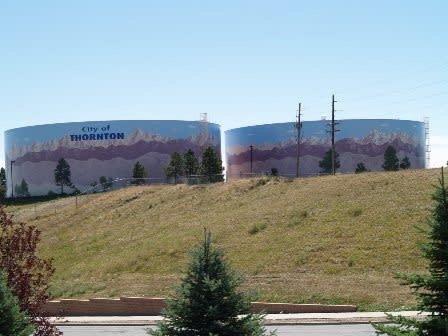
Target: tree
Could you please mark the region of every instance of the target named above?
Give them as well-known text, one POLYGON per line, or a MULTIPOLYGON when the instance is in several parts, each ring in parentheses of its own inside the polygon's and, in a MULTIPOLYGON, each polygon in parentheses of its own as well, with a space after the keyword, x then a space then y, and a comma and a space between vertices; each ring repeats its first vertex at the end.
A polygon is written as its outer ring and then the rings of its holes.
POLYGON ((54 269, 50 260, 40 258, 37 251, 37 247, 40 241, 41 233, 35 226, 13 221, 11 216, 6 214, 4 208, 0 205, 0 267, 5 273, 8 285, 14 295, 18 298, 21 310, 29 315, 32 320, 35 327, 35 336, 56 336, 61 334, 50 322, 45 316, 43 309, 45 304, 50 298, 48 293, 49 281, 54 272, 54 269))
MULTIPOLYGON (((331 174, 332 172, 332 151, 330 148, 325 154, 323 158, 319 163, 319 167, 321 168, 321 173, 327 174, 331 174)), ((339 155, 340 154, 335 151, 335 170, 339 169, 340 167, 339 155)))
POLYGON ((171 158, 169 165, 165 168, 165 173, 168 178, 174 178, 174 183, 177 183, 179 177, 183 175, 185 170, 184 161, 183 157, 177 152, 173 152, 175 153, 172 153, 171 158))
POLYGON ((209 182, 220 182, 224 180, 222 174, 224 169, 222 165, 222 161, 220 157, 214 149, 214 148, 210 146, 204 152, 202 156, 201 167, 201 174, 206 175, 209 182))
POLYGON ((30 195, 27 182, 26 183, 25 179, 22 179, 21 184, 15 186, 15 194, 19 197, 29 197, 30 195))
POLYGON ((0 201, 4 199, 6 196, 6 189, 7 191, 6 182, 6 172, 4 168, 2 166, 0 169, 0 201))
POLYGON ((382 166, 385 171, 398 171, 399 169, 399 161, 395 148, 392 146, 388 146, 384 154, 384 162, 383 166, 382 166))
POLYGON ((113 184, 113 179, 109 177, 109 178, 104 177, 106 176, 101 176, 99 179, 99 183, 100 183, 103 190, 103 191, 107 191, 107 190, 112 188, 113 184))
POLYGON ((145 168, 141 163, 137 161, 134 166, 133 171, 133 177, 135 180, 131 183, 138 185, 145 184, 145 181, 141 179, 147 178, 148 174, 145 168))
POLYGON ((192 175, 196 175, 198 173, 199 169, 199 162, 194 152, 190 149, 184 154, 184 158, 185 172, 186 176, 189 177, 192 175))
POLYGON ((364 163, 363 162, 359 162, 361 163, 358 163, 356 169, 355 168, 355 173, 357 174, 369 171, 366 167, 364 163))
POLYGON ((411 336, 428 335, 447 335, 448 325, 448 265, 447 261, 448 249, 448 190, 445 185, 443 167, 442 174, 435 192, 433 196, 434 204, 429 222, 429 229, 427 233, 428 238, 428 242, 422 246, 423 257, 428 260, 428 273, 423 275, 419 274, 414 274, 400 275, 399 278, 403 280, 405 284, 409 286, 414 290, 418 300, 418 310, 431 313, 428 317, 423 320, 419 320, 397 316, 389 316, 389 318, 394 325, 374 325, 379 335, 407 335, 411 336))
POLYGON ((167 307, 164 313, 165 320, 159 323, 158 330, 153 330, 149 333, 154 336, 206 336, 217 335, 238 336, 242 335, 249 336, 260 336, 265 334, 265 330, 262 324, 262 316, 250 313, 250 299, 243 293, 238 290, 241 283, 241 278, 237 277, 224 259, 222 252, 212 246, 211 235, 205 230, 204 241, 192 251, 192 256, 185 275, 173 298, 167 301, 167 307), (244 313, 245 317, 238 317, 244 313))
POLYGON ((30 336, 34 329, 28 316, 20 310, 18 299, 16 298, 8 287, 4 274, 0 270, 0 335, 10 336, 30 336))
POLYGON ((407 169, 409 169, 411 166, 410 160, 409 160, 408 156, 406 156, 401 160, 400 164, 400 168, 404 170, 407 169))
POLYGON ((61 187, 60 195, 64 194, 64 186, 68 186, 70 187, 72 186, 71 177, 71 170, 69 165, 65 159, 64 158, 60 158, 56 167, 54 171, 55 181, 56 185, 61 187))

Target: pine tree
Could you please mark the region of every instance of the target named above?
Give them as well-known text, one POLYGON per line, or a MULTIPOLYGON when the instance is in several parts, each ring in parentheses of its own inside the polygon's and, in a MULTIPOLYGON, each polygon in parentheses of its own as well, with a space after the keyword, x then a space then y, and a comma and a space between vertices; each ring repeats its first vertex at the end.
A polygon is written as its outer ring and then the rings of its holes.
POLYGON ((164 313, 165 320, 158 324, 158 330, 151 330, 149 335, 158 336, 250 336, 260 336, 265 334, 265 330, 262 324, 262 316, 250 313, 250 299, 237 289, 241 283, 241 278, 237 277, 231 269, 220 251, 213 247, 210 233, 205 232, 204 242, 192 251, 192 258, 185 276, 174 297, 167 302, 167 307, 164 313), (238 315, 246 315, 239 318, 238 315))
POLYGON ((9 336, 30 336, 33 332, 33 327, 28 316, 25 313, 21 312, 18 300, 12 293, 7 284, 4 274, 0 270, 0 335, 9 336))
POLYGON ((179 177, 183 176, 185 171, 184 160, 182 156, 177 152, 174 152, 171 156, 171 160, 169 164, 165 169, 165 173, 168 178, 174 178, 174 183, 177 183, 179 177))
POLYGON ((207 176, 208 181, 213 183, 214 182, 220 182, 224 180, 222 175, 223 171, 222 161, 220 157, 214 149, 214 148, 210 146, 204 152, 202 157, 201 166, 201 174, 207 176))
MULTIPOLYGON (((331 174, 332 172, 332 151, 330 148, 325 154, 323 158, 319 163, 319 167, 321 168, 321 173, 327 174, 331 174)), ((335 152, 335 170, 340 169, 339 153, 335 152)))
POLYGON ((423 255, 427 260, 429 264, 429 273, 424 275, 417 274, 405 275, 401 275, 400 278, 415 291, 418 301, 418 309, 421 311, 429 312, 430 316, 423 320, 417 320, 403 317, 389 316, 391 322, 397 325, 374 325, 379 335, 401 336, 448 335, 448 232, 448 190, 445 185, 443 167, 442 174, 439 184, 433 197, 435 203, 429 223, 428 241, 422 248, 423 255))
POLYGON ((195 175, 198 173, 199 169, 199 162, 195 155, 195 154, 190 148, 184 155, 185 172, 187 177, 190 177, 191 175, 195 175))
POLYGON ((0 201, 2 201, 6 196, 6 172, 4 168, 2 166, 0 169, 0 201))
POLYGON ((145 181, 141 179, 147 178, 148 174, 145 168, 141 163, 137 161, 134 166, 133 171, 133 176, 132 176, 135 180, 131 182, 138 185, 145 184, 145 181))
POLYGON ((358 163, 356 169, 355 168, 355 173, 357 174, 365 172, 369 171, 368 170, 363 162, 359 162, 361 163, 358 163))
POLYGON ((411 166, 410 160, 409 160, 408 156, 406 156, 401 160, 400 164, 400 168, 404 170, 407 169, 409 169, 411 166))
POLYGON ((392 146, 388 146, 384 154, 384 162, 383 166, 382 166, 385 171, 398 171, 399 169, 399 161, 395 148, 392 146))
POLYGON ((15 186, 15 194, 19 197, 29 197, 30 195, 27 182, 25 180, 23 178, 20 184, 15 186))
POLYGON ((0 169, 0 186, 2 186, 6 187, 6 172, 4 168, 2 166, 0 169))
POLYGON ((58 163, 54 171, 55 181, 56 185, 61 187, 61 195, 64 194, 64 186, 68 186, 70 187, 72 186, 71 177, 71 170, 69 165, 65 159, 61 158, 62 159, 59 159, 58 163))

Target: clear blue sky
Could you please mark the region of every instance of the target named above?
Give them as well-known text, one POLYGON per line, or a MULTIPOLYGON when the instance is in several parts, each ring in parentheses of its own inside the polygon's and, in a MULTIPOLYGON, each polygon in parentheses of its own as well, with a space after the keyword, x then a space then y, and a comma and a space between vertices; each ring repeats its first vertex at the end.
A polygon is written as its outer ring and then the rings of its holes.
MULTIPOLYGON (((426 115, 432 120, 433 165, 439 165, 448 159, 448 68, 448 0, 413 1, 405 0, 358 1, 353 0, 303 1, 173 1, 125 0, 29 1, 3 0, 0 4, 0 130, 35 124, 71 121, 122 119, 198 119, 201 112, 207 112, 211 121, 220 123, 224 130, 240 126, 293 120, 298 100, 303 103, 305 120, 313 120, 329 114, 331 93, 337 94, 338 118, 394 118, 423 120, 426 115)), ((0 166, 3 162, 3 136, 0 142, 0 166)))

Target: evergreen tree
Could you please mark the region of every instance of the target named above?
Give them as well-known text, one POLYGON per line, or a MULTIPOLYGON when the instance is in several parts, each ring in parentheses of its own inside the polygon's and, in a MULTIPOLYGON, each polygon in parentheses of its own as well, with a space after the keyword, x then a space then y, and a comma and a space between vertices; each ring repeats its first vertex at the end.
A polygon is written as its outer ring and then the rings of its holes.
POLYGON ((6 172, 4 168, 2 166, 0 169, 0 186, 2 186, 6 187, 6 172))
POLYGON ((33 327, 28 316, 25 313, 21 312, 18 300, 12 293, 7 284, 4 274, 0 270, 0 335, 9 336, 30 336, 33 332, 33 327))
POLYGON ((195 155, 195 154, 190 148, 184 155, 185 173, 187 177, 198 174, 199 169, 199 162, 195 155))
POLYGON ((29 197, 30 195, 27 182, 26 183, 25 179, 22 179, 21 184, 15 186, 15 192, 16 196, 21 197, 29 197))
MULTIPOLYGON (((331 174, 332 172, 332 151, 330 148, 325 154, 323 158, 319 163, 319 167, 321 168, 321 173, 327 174, 331 174)), ((339 153, 335 152, 335 170, 340 169, 339 153)))
POLYGON ((407 169, 409 169, 411 166, 410 160, 409 160, 408 156, 406 156, 401 160, 400 164, 400 168, 404 170, 407 169))
POLYGON ((131 183, 139 185, 144 184, 145 184, 145 180, 141 180, 148 177, 148 174, 145 168, 140 162, 136 162, 133 169, 133 176, 132 176, 135 180, 131 183))
POLYGON ((368 170, 363 162, 359 162, 361 163, 358 163, 356 169, 355 168, 355 173, 357 174, 365 172, 369 171, 368 170))
POLYGON ((71 170, 69 165, 67 161, 63 158, 59 159, 58 163, 54 171, 55 181, 56 185, 61 187, 61 195, 64 194, 64 186, 68 186, 70 187, 72 186, 71 177, 71 170))
POLYGON ((399 161, 395 148, 392 146, 388 146, 384 154, 384 162, 383 166, 382 166, 385 171, 398 171, 399 169, 399 161))
POLYGON ((182 156, 177 152, 173 152, 171 156, 171 160, 169 164, 165 169, 165 173, 168 178, 174 178, 174 183, 177 183, 179 177, 183 176, 185 171, 184 160, 182 156))
POLYGON ((448 335, 448 261, 447 257, 448 253, 448 190, 445 185, 443 169, 442 167, 442 175, 435 193, 433 197, 435 203, 429 223, 428 242, 422 246, 423 256, 427 259, 429 267, 429 273, 424 275, 418 274, 404 275, 400 275, 400 278, 415 291, 418 301, 418 310, 431 313, 428 317, 423 320, 419 320, 407 318, 400 316, 389 316, 390 321, 396 325, 374 325, 379 335, 401 336, 448 335))
POLYGON ((212 246, 210 233, 205 232, 204 242, 192 251, 192 257, 185 276, 176 292, 175 297, 167 301, 167 307, 164 313, 165 320, 159 323, 158 330, 151 330, 149 335, 158 336, 260 336, 265 334, 265 330, 262 324, 262 316, 250 313, 250 299, 237 289, 241 283, 241 279, 235 275, 223 257, 222 253, 212 246), (239 318, 238 315, 246 315, 239 318))
POLYGON ((223 171, 222 161, 220 157, 213 147, 209 146, 204 152, 202 157, 201 166, 201 174, 206 175, 209 182, 220 182, 224 180, 222 175, 223 171))
POLYGON ((4 199, 6 196, 6 189, 7 191, 6 182, 6 172, 4 168, 2 166, 0 169, 0 201, 4 199))

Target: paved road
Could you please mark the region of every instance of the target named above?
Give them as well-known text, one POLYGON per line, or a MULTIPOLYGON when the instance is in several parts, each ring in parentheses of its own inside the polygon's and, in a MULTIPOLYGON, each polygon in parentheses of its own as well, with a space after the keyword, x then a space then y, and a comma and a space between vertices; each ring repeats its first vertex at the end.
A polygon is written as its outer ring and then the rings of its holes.
MULTIPOLYGON (((364 325, 327 325, 297 326, 287 326, 269 327, 269 330, 277 329, 279 336, 305 335, 316 336, 326 336, 330 335, 335 336, 374 336, 375 334, 371 326, 362 324, 364 325)), ((142 336, 146 335, 145 331, 145 327, 138 327, 128 326, 124 327, 116 326, 107 326, 103 327, 97 326, 69 326, 59 328, 63 331, 65 336, 89 336, 93 335, 106 336, 113 336, 117 335, 130 336, 142 336)))

